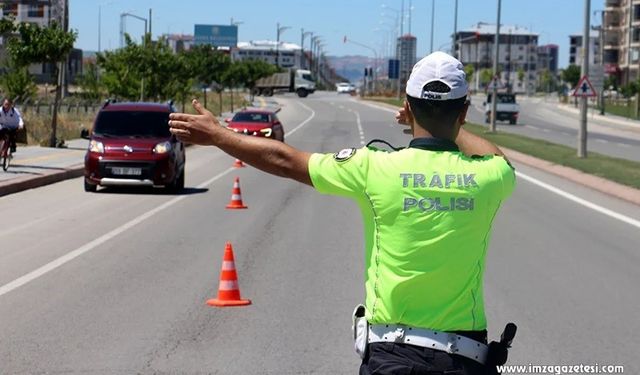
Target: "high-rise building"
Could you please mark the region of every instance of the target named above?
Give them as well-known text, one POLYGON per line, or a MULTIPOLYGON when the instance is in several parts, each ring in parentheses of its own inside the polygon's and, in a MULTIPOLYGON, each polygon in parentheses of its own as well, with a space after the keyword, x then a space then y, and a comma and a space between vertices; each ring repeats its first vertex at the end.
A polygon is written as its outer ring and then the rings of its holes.
MULTIPOLYGON (((584 53, 582 52, 583 36, 580 34, 573 34, 569 36, 570 43, 569 58, 569 64, 574 65, 581 66, 584 53)), ((597 33, 592 33, 589 38, 589 65, 601 65, 601 58, 600 39, 597 33)))
POLYGON ((605 0, 605 8, 602 14, 603 30, 603 35, 600 37, 603 39, 605 72, 616 77, 620 83, 624 84, 635 81, 640 77, 640 0, 605 0))
MULTIPOLYGON (((537 78, 536 71, 538 63, 537 45, 538 41, 538 35, 523 27, 506 25, 501 25, 500 31, 498 69, 500 73, 501 84, 513 91, 522 93, 528 92, 537 78)), ((455 51, 458 58, 464 65, 473 64, 475 78, 470 86, 476 90, 484 90, 485 88, 480 81, 480 72, 484 69, 493 70, 495 34, 496 25, 480 22, 472 27, 456 33, 455 51)))
POLYGON ((414 65, 417 61, 417 52, 416 48, 417 44, 417 40, 415 36, 409 34, 405 34, 397 39, 396 50, 396 57, 399 61, 399 74, 400 82, 404 85, 408 79, 414 65))

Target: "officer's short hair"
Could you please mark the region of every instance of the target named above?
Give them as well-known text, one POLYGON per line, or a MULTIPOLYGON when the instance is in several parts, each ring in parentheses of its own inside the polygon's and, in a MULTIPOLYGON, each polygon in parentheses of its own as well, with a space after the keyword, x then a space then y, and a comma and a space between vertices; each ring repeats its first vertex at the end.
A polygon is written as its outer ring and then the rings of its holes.
MULTIPOLYGON (((447 100, 440 100, 420 99, 407 95, 407 102, 408 100, 413 115, 418 125, 428 130, 427 126, 433 124, 441 124, 441 126, 453 126, 458 117, 461 113, 467 100, 466 96, 460 98, 447 100)), ((448 93, 451 89, 445 84, 438 81, 434 81, 424 85, 424 91, 428 91, 434 93, 448 93)))

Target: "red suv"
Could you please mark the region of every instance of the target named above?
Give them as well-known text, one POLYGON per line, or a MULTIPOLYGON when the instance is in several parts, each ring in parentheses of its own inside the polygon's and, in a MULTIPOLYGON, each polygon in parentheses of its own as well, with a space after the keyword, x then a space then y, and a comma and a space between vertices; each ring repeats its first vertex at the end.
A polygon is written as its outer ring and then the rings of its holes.
POLYGON ((185 176, 185 145, 170 134, 168 123, 169 113, 176 111, 171 102, 166 104, 148 103, 116 103, 107 101, 96 117, 91 136, 83 136, 91 141, 85 157, 85 174, 84 187, 85 191, 93 192, 97 190, 97 186, 162 186, 169 190, 177 191, 184 188, 185 176))
POLYGON ((284 129, 275 112, 262 109, 245 109, 238 112, 231 118, 225 119, 228 128, 240 133, 262 137, 270 138, 284 142, 284 129))

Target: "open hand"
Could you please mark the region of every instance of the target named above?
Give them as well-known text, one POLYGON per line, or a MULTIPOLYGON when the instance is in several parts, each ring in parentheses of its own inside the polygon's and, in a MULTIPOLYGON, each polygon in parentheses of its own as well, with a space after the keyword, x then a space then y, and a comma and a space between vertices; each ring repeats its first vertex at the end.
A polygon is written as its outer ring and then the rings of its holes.
POLYGON ((219 130, 220 124, 214 115, 209 111, 203 108, 201 104, 195 99, 192 102, 193 108, 199 113, 194 115, 183 113, 171 113, 169 116, 169 124, 171 133, 175 135, 180 140, 184 142, 201 145, 214 145, 215 132, 219 130))
POLYGON ((396 121, 397 119, 398 124, 403 125, 410 126, 413 122, 413 116, 406 103, 406 101, 404 107, 399 108, 399 109, 395 117, 396 121))

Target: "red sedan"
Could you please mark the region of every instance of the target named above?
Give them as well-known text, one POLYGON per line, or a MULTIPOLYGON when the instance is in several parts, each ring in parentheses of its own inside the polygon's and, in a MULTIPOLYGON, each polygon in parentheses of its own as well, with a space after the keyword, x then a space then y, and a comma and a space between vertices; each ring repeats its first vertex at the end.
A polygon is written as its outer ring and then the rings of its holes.
POLYGON ((225 119, 228 125, 228 128, 240 133, 262 137, 270 138, 284 142, 284 132, 282 124, 277 117, 275 112, 261 109, 246 109, 236 113, 233 117, 225 119))

